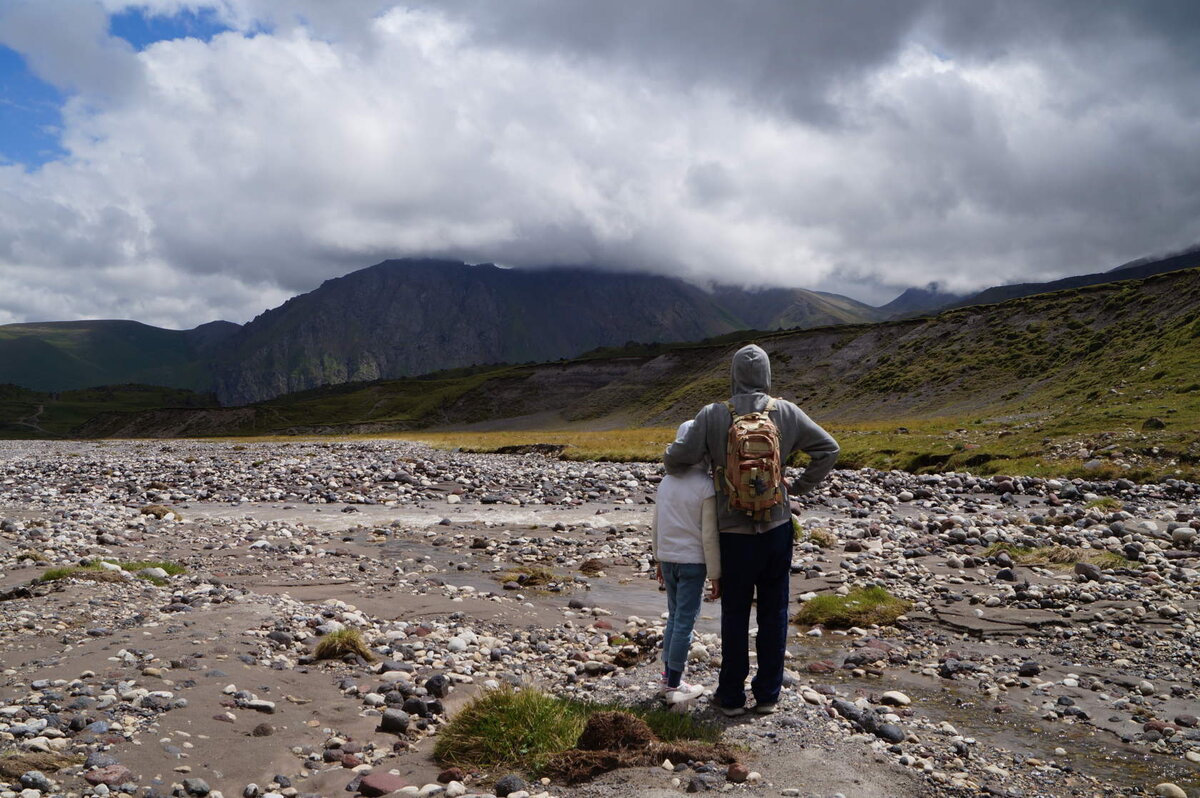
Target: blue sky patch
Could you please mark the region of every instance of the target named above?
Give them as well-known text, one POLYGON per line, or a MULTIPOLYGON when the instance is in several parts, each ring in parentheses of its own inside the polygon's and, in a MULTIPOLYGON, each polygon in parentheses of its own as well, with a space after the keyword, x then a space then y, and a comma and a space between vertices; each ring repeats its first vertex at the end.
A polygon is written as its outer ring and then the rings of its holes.
POLYGON ((208 41, 216 35, 231 29, 220 21, 213 9, 204 9, 199 12, 188 10, 170 16, 145 14, 144 9, 133 8, 110 16, 110 35, 126 40, 138 51, 158 41, 185 38, 193 38, 208 41))
POLYGON ((28 68, 23 57, 19 53, 0 45, 0 160, 4 163, 19 163, 33 168, 66 155, 60 144, 61 108, 65 96, 58 89, 36 77, 28 68))
MULTIPOLYGON (((0 164, 18 163, 32 169, 67 155, 60 142, 62 106, 66 98, 64 92, 40 79, 31 71, 20 53, 0 45, 0 164)), ((183 38, 195 38, 207 41, 231 28, 221 22, 212 9, 185 11, 171 16, 149 15, 142 9, 130 9, 110 17, 110 35, 123 39, 139 51, 158 41, 183 38)))

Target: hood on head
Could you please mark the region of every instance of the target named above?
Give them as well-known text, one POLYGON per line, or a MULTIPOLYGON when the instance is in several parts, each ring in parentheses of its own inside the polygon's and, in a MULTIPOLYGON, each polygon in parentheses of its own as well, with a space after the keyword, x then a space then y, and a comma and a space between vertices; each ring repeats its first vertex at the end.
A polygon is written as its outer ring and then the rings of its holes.
POLYGON ((731 369, 732 395, 754 393, 771 393, 771 371, 769 357, 763 349, 756 345, 749 345, 740 349, 733 355, 731 369))
MULTIPOLYGON (((678 426, 676 441, 681 443, 694 425, 694 419, 689 419, 678 426)), ((700 461, 692 465, 689 469, 706 473, 708 472, 710 465, 710 458, 706 453, 700 461)))

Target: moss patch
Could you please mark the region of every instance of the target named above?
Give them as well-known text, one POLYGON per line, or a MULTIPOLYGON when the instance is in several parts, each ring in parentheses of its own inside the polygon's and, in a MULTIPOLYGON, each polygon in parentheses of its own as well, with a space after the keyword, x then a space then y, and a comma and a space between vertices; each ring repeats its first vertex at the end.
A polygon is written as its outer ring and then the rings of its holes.
POLYGON ((897 598, 880 586, 854 590, 845 596, 832 595, 818 596, 804 603, 794 617, 793 622, 803 625, 820 625, 832 628, 844 628, 891 624, 911 607, 911 603, 897 598))

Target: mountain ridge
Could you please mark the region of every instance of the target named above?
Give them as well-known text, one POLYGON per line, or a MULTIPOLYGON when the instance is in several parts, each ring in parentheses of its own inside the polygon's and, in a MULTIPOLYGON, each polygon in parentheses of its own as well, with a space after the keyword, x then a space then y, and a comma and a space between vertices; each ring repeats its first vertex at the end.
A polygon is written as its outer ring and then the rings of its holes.
POLYGON ((698 286, 670 276, 605 271, 586 267, 527 270, 435 259, 389 260, 330 280, 263 313, 244 326, 217 320, 190 330, 167 330, 123 319, 0 325, 0 381, 49 392, 136 382, 217 394, 221 403, 241 405, 325 385, 414 376, 459 367, 554 360, 641 343, 645 346, 717 338, 744 330, 802 329, 928 315, 953 298, 950 307, 965 307, 1156 274, 1200 264, 1200 247, 1159 258, 1141 258, 1110 270, 1051 282, 995 286, 965 298, 946 294, 935 283, 907 290, 879 309, 837 294, 776 287, 698 286))
POLYGON ((1094 285, 1099 285, 1115 281, 1146 278, 1156 275, 1200 266, 1200 245, 1166 257, 1138 259, 1106 271, 1068 277, 1046 282, 1009 284, 991 287, 982 291, 963 297, 940 308, 944 309, 991 304, 1017 298, 1094 285))
MULTIPOLYGON (((1162 415, 1168 427, 1184 431, 1200 417, 1200 291, 1200 268, 943 312, 937 316, 779 332, 730 334, 720 341, 618 351, 607 356, 357 385, 331 386, 239 408, 154 411, 100 415, 76 431, 86 437, 173 436, 178 434, 235 435, 311 433, 377 433, 452 426, 529 424, 552 429, 562 425, 651 426, 676 424, 705 403, 728 395, 728 357, 739 346, 753 339, 768 351, 775 367, 775 393, 797 400, 809 411, 832 419, 892 421, 899 418, 992 415, 1071 430, 1089 426, 1141 424, 1147 415, 1162 415)), ((1183 456, 1200 461, 1200 439, 1183 456)))
POLYGON ((824 325, 877 318, 872 308, 844 297, 835 299, 801 289, 746 290, 719 286, 710 292, 674 277, 568 268, 525 270, 433 259, 389 260, 335 279, 258 316, 236 333, 216 371, 216 392, 224 404, 240 405, 329 384, 419 375, 431 371, 490 363, 536 362, 574 356, 588 350, 634 342, 650 343, 693 340, 745 329, 824 325))

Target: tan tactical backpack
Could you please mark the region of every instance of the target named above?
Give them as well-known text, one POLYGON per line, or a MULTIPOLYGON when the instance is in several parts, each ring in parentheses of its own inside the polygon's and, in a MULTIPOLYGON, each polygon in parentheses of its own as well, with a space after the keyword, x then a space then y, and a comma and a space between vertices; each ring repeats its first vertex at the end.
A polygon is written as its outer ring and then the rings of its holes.
POLYGON ((728 433, 726 451, 726 463, 718 478, 732 508, 747 512, 756 520, 767 520, 773 507, 783 500, 783 476, 779 430, 769 415, 776 405, 776 398, 770 398, 765 409, 738 416, 731 401, 726 403, 732 418, 728 433))

